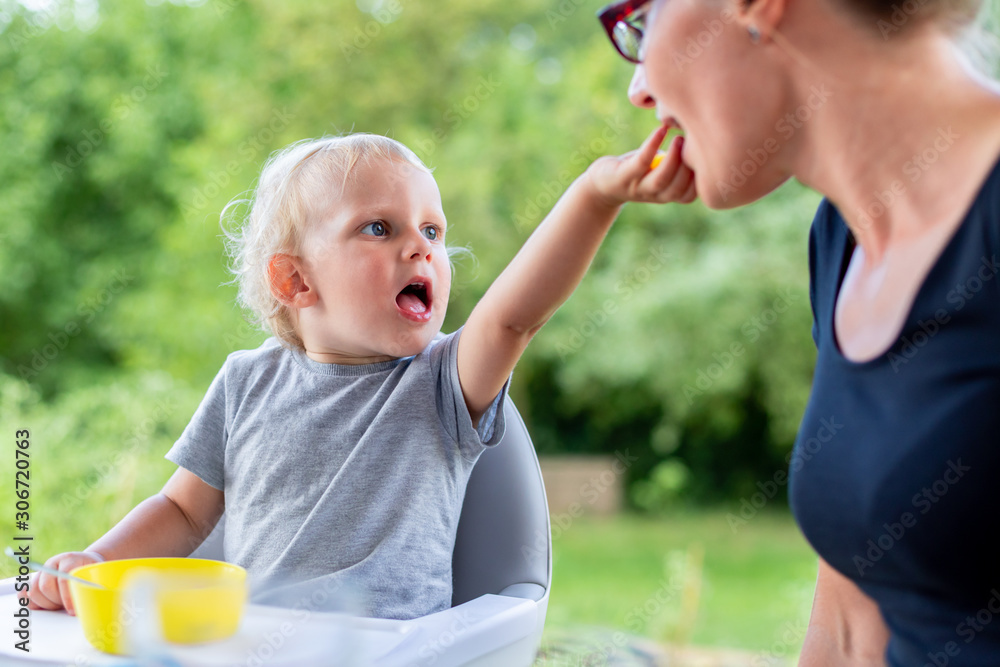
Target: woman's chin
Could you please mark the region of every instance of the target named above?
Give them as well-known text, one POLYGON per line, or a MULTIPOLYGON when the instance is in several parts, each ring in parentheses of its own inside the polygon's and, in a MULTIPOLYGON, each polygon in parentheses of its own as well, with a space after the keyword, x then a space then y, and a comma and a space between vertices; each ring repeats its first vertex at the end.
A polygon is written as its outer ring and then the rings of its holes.
POLYGON ((743 194, 739 188, 733 187, 724 180, 702 175, 706 173, 695 170, 695 183, 699 199, 707 208, 715 210, 722 210, 734 208, 746 203, 743 199, 743 194))

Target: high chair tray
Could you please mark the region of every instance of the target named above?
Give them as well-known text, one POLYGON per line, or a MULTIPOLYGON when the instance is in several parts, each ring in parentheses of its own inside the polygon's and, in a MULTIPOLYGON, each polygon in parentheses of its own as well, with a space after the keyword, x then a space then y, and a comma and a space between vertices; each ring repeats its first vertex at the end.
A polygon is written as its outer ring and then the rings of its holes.
MULTIPOLYGON (((163 661, 155 664, 166 666, 199 667, 247 666, 272 667, 311 665, 379 666, 392 667, 432 661, 436 666, 465 664, 495 643, 497 648, 530 636, 538 620, 534 602, 506 596, 486 595, 459 607, 411 621, 359 618, 340 614, 312 613, 307 616, 303 611, 249 604, 237 635, 225 640, 196 646, 167 645, 163 661)), ((0 620, 0 628, 8 638, 0 644, 0 665, 90 665, 96 667, 137 665, 136 660, 99 652, 86 641, 79 620, 63 611, 30 611, 30 654, 14 648, 13 615, 19 605, 10 580, 0 581, 0 620)))

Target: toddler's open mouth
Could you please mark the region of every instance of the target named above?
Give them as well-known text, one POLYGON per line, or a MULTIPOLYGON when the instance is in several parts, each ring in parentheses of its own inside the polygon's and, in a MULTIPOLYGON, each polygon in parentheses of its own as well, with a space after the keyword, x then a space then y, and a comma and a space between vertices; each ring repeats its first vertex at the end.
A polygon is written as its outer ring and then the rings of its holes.
POLYGON ((400 312, 409 319, 419 322, 427 322, 431 316, 431 307, 432 303, 430 283, 422 280, 415 280, 404 287, 396 297, 396 305, 400 312))

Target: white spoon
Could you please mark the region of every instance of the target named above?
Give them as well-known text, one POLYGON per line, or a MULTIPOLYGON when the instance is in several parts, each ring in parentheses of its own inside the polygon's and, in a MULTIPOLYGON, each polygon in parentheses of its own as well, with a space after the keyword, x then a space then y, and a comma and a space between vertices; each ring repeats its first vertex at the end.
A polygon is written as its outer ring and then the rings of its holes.
MULTIPOLYGON (((28 559, 27 566, 31 569, 49 574, 56 577, 76 582, 88 586, 105 590, 111 590, 100 584, 86 580, 52 568, 28 559)), ((24 556, 20 556, 15 553, 12 548, 8 546, 4 551, 5 554, 21 563, 24 556)))

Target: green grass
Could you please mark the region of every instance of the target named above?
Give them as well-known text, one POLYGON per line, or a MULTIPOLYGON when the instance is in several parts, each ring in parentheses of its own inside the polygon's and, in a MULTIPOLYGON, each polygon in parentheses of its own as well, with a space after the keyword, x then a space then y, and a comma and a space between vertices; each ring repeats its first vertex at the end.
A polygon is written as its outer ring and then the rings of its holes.
POLYGON ((554 531, 553 583, 546 623, 547 638, 585 627, 619 630, 667 642, 742 649, 757 652, 798 651, 811 605, 817 560, 787 511, 762 512, 734 533, 726 521, 726 509, 692 511, 660 519, 629 515, 607 518, 579 518, 566 531, 554 531))

